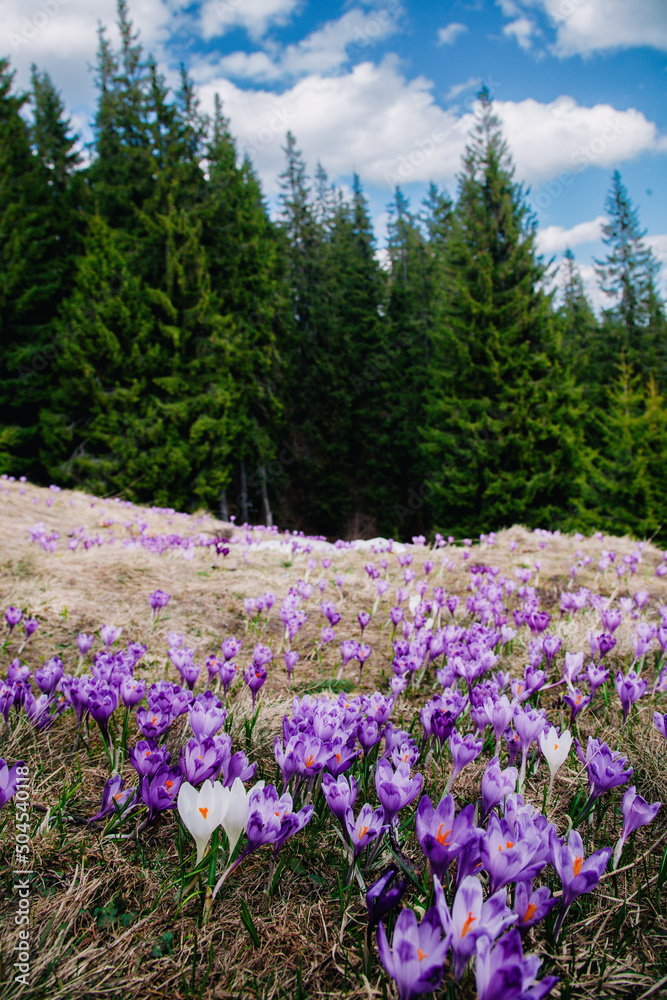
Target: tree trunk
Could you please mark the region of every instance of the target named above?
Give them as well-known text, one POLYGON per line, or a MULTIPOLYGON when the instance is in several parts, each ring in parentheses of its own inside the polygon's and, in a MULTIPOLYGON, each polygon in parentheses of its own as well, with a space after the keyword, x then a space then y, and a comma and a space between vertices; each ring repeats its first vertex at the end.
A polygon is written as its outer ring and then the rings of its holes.
POLYGON ((272 512, 270 508, 266 480, 266 470, 264 466, 259 466, 258 470, 260 482, 262 511, 262 521, 265 526, 271 527, 273 524, 272 512))
POLYGON ((244 461, 242 459, 240 467, 240 492, 239 496, 240 502, 240 507, 241 523, 248 523, 248 495, 246 470, 244 461))
POLYGON ((220 497, 219 505, 220 509, 220 517, 223 522, 229 522, 229 516, 226 491, 224 488, 221 492, 220 497))

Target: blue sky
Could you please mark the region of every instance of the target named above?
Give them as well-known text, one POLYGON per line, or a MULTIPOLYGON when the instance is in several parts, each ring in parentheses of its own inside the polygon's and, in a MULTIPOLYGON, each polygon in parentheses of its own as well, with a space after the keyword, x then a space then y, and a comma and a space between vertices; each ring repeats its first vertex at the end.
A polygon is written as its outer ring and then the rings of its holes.
MULTIPOLYGON (((647 237, 667 276, 667 109, 667 0, 458 0, 436 4, 403 0, 334 2, 330 0, 130 0, 130 11, 147 49, 153 52, 168 79, 176 81, 178 66, 183 61, 196 82, 204 109, 212 109, 214 93, 219 93, 239 149, 252 157, 271 207, 275 206, 286 129, 294 131, 312 173, 319 158, 333 182, 348 189, 353 171, 358 171, 370 204, 380 248, 386 232, 386 208, 398 181, 416 208, 430 179, 456 195, 456 179, 473 116, 475 95, 482 83, 492 91, 516 167, 516 176, 526 184, 539 224, 540 246, 545 255, 559 260, 567 245, 573 249, 595 304, 605 304, 596 288, 591 259, 604 251, 599 238, 611 173, 618 168, 648 233, 647 237)), ((0 50, 11 57, 19 86, 27 86, 31 62, 50 72, 78 129, 86 138, 96 99, 90 66, 95 60, 97 20, 113 29, 116 0, 4 0, 0 9, 0 50)))

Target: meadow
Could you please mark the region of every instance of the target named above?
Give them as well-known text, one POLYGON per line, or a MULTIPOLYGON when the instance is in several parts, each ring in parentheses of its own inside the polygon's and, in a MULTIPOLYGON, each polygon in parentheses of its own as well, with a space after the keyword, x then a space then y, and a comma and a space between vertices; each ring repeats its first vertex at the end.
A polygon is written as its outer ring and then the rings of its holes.
POLYGON ((647 998, 667 995, 667 783, 667 552, 629 537, 569 535, 517 526, 471 539, 337 542, 95 497, 3 478, 0 482, 0 749, 1 997, 82 998, 357 998, 432 995, 445 998, 647 998))

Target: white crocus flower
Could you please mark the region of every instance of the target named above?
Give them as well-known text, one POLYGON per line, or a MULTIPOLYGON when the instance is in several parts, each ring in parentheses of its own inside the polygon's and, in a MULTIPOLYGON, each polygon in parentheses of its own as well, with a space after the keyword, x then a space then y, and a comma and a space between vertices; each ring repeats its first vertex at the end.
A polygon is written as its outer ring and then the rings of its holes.
POLYGON ((196 842, 197 852, 196 866, 200 863, 205 854, 210 839, 214 831, 223 821, 230 799, 230 790, 218 782, 213 783, 207 779, 198 792, 189 782, 182 783, 178 796, 177 805, 182 821, 196 842))
POLYGON ((553 725, 547 734, 542 733, 539 738, 540 748, 547 761, 551 773, 548 796, 551 796, 555 775, 566 759, 572 746, 572 736, 569 730, 564 730, 560 736, 553 725))
POLYGON ((229 847, 230 859, 242 833, 246 827, 249 795, 255 789, 260 789, 264 787, 265 781, 257 782, 250 791, 246 790, 241 780, 238 776, 234 781, 230 792, 228 805, 221 822, 229 841, 229 847))

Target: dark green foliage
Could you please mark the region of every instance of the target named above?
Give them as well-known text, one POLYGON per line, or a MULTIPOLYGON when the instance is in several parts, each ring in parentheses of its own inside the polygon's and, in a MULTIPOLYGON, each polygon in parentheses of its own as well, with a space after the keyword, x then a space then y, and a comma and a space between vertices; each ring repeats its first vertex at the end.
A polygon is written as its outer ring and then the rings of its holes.
POLYGON ((237 162, 237 149, 218 100, 212 120, 200 111, 193 84, 183 68, 177 92, 171 94, 152 59, 144 55, 125 0, 118 0, 120 46, 116 52, 101 27, 96 78, 99 96, 90 162, 83 168, 60 97, 48 76, 33 68, 31 94, 15 94, 8 62, 0 60, 0 466, 5 472, 165 506, 206 508, 270 524, 274 507, 281 526, 350 537, 382 534, 402 538, 439 529, 465 535, 511 524, 597 528, 643 534, 663 531, 666 457, 667 323, 655 281, 656 267, 618 173, 607 203, 606 256, 597 266, 611 305, 599 321, 589 304, 571 253, 565 255, 563 296, 557 309, 545 289, 550 275, 535 251, 535 232, 486 93, 476 133, 465 158, 457 205, 433 184, 418 212, 398 189, 391 207, 386 256, 381 267, 367 204, 356 174, 349 199, 335 189, 318 163, 312 188, 294 137, 288 132, 279 221, 272 223, 252 164, 237 162))
POLYGON ((71 178, 78 160, 62 104, 48 77, 33 72, 33 95, 12 95, 12 78, 7 61, 0 60, 0 424, 10 429, 3 432, 6 459, 20 471, 35 478, 43 477, 49 461, 44 455, 36 417, 49 400, 53 385, 53 360, 60 348, 54 325, 55 314, 71 286, 74 258, 79 246, 80 223, 75 192, 81 189, 71 178), (31 129, 19 112, 33 99, 34 124, 31 129))
POLYGON ((465 157, 459 197, 446 258, 448 286, 444 290, 441 317, 433 332, 434 351, 423 445, 429 462, 431 501, 437 526, 451 531, 470 533, 519 522, 531 525, 552 525, 566 521, 580 440, 576 390, 558 356, 550 301, 540 286, 545 270, 534 252, 534 225, 527 212, 520 187, 514 183, 507 153, 487 95, 482 94, 482 108, 475 137, 465 157))
POLYGON ((652 376, 661 390, 667 389, 667 326, 663 307, 656 293, 655 284, 657 264, 650 249, 643 241, 646 232, 641 230, 637 214, 617 170, 614 175, 605 207, 610 220, 603 228, 603 240, 608 249, 605 259, 596 262, 601 288, 613 302, 604 314, 604 320, 595 355, 596 374, 600 381, 607 382, 614 378, 615 368, 622 358, 646 380, 652 376))
POLYGON ((289 487, 282 511, 288 515, 298 512, 300 526, 331 533, 375 530, 373 511, 378 504, 368 479, 367 463, 373 451, 374 406, 360 373, 367 357, 379 348, 382 281, 370 220, 358 179, 354 179, 352 204, 347 204, 328 188, 325 172, 319 167, 317 197, 311 201, 305 167, 292 135, 288 134, 286 151, 288 163, 283 176, 282 227, 287 246, 287 276, 292 316, 283 343, 283 394, 286 420, 285 431, 296 458, 289 470, 289 487))
POLYGON ((667 404, 656 388, 654 380, 644 385, 639 375, 634 375, 631 367, 623 363, 614 382, 608 388, 605 413, 598 411, 598 447, 587 449, 585 467, 580 486, 579 522, 585 527, 605 530, 613 534, 629 534, 639 537, 656 536, 667 540, 667 473, 665 463, 667 451, 667 404))

